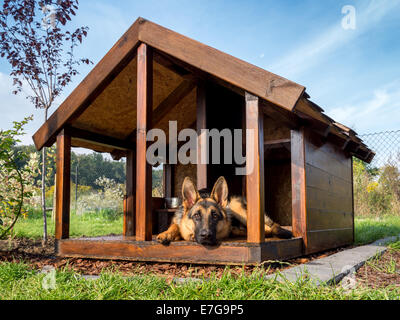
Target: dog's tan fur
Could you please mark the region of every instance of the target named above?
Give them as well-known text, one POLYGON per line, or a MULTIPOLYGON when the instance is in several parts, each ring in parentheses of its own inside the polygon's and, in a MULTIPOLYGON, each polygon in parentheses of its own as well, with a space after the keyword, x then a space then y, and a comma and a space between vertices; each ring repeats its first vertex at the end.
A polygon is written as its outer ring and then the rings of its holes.
MULTIPOLYGON (((157 240, 164 244, 182 239, 189 241, 196 241, 196 224, 189 213, 196 212, 202 216, 203 224, 208 226, 209 220, 216 211, 220 212, 221 217, 215 228, 215 238, 219 241, 229 237, 231 234, 235 236, 246 236, 247 215, 246 204, 243 198, 239 197, 232 197, 228 202, 228 187, 225 179, 221 176, 215 184, 210 196, 201 196, 190 178, 186 177, 182 186, 182 194, 183 202, 181 207, 176 213, 168 230, 158 235, 157 240), (240 227, 232 226, 232 219, 235 219, 240 223, 240 227)), ((265 233, 266 237, 276 236, 284 238, 292 237, 290 232, 283 229, 278 224, 274 222, 265 214, 265 233)))

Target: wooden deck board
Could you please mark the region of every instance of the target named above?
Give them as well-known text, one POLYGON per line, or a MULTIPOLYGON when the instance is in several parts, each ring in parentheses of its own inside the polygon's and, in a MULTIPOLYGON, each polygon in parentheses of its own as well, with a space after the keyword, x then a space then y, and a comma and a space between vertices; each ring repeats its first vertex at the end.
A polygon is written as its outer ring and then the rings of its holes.
POLYGON ((267 260, 298 257, 302 254, 302 242, 301 238, 283 239, 271 238, 267 238, 263 244, 247 243, 245 239, 230 239, 230 241, 225 241, 216 246, 208 247, 200 245, 194 242, 184 241, 173 242, 167 246, 160 244, 153 239, 153 241, 136 241, 135 237, 124 237, 120 234, 115 236, 87 237, 59 240, 56 245, 57 249, 57 254, 64 257, 72 257, 106 259, 144 261, 172 262, 187 263, 212 264, 230 264, 234 265, 251 264, 257 264, 267 260))

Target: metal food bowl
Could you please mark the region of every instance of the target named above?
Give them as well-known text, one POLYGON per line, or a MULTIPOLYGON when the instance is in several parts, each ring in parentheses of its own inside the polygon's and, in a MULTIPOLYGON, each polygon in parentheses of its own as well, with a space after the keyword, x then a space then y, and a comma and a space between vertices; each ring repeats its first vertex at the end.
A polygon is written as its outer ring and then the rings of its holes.
POLYGON ((165 198, 165 203, 167 208, 169 209, 173 209, 178 208, 180 204, 179 202, 179 198, 175 197, 171 197, 173 198, 165 198))

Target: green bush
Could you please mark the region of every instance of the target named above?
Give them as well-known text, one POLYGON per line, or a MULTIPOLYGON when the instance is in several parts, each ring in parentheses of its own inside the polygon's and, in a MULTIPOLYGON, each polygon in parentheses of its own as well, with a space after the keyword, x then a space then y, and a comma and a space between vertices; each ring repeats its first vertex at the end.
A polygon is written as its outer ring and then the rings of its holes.
POLYGON ((358 215, 382 215, 391 214, 400 215, 400 172, 398 166, 393 163, 388 163, 384 166, 380 168, 373 168, 369 167, 363 162, 357 159, 356 158, 353 165, 354 183, 354 197, 355 213, 358 215))

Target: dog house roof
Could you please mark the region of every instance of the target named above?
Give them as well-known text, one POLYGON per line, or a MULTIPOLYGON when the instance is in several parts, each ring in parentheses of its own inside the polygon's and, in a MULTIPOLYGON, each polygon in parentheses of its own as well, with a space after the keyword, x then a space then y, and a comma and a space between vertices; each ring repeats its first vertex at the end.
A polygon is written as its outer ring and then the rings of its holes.
POLYGON ((189 109, 196 105, 195 85, 196 79, 205 79, 212 80, 243 95, 248 92, 261 98, 264 109, 291 124, 301 121, 327 137, 331 134, 337 142, 343 143, 343 148, 362 160, 370 162, 375 155, 362 141, 354 131, 326 116, 321 108, 311 101, 303 86, 236 58, 211 47, 179 34, 142 18, 138 18, 135 22, 33 136, 34 143, 38 150, 53 144, 58 133, 65 128, 73 129, 72 146, 86 147, 101 152, 113 152, 116 148, 129 149, 136 130, 136 49, 140 43, 145 43, 154 49, 154 69, 153 122, 159 128, 168 128, 164 116, 173 109, 179 124, 195 123, 196 111, 189 109))

